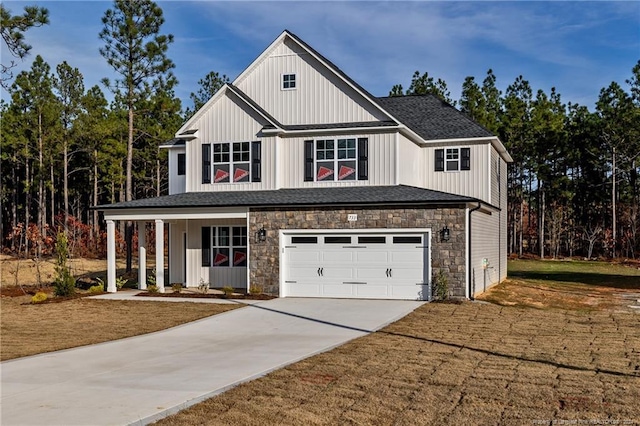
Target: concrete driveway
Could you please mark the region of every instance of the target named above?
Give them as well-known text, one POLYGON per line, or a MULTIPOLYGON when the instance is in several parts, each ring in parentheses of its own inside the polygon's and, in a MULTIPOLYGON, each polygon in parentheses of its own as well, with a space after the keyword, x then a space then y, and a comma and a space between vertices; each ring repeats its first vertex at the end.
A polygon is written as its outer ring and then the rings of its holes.
POLYGON ((0 422, 3 426, 18 425, 110 425, 145 424, 171 414, 242 383, 299 360, 327 350, 376 330, 408 314, 424 302, 409 301, 314 299, 294 299, 286 298, 257 303, 212 317, 156 333, 96 345, 39 355, 0 363, 1 389, 0 422))

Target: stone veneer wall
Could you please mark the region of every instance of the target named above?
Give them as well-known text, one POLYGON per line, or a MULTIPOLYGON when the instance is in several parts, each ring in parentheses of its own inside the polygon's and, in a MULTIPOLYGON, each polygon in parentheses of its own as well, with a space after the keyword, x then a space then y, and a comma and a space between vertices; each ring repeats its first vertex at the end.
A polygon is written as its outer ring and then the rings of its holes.
POLYGON ((275 295, 279 295, 279 230, 288 229, 336 229, 354 230, 376 228, 381 229, 430 228, 432 232, 431 246, 432 264, 432 275, 437 274, 440 269, 444 270, 449 279, 449 287, 453 296, 465 297, 465 273, 466 269, 465 246, 465 206, 448 207, 428 208, 307 208, 285 210, 271 209, 251 209, 249 215, 250 226, 248 230, 250 240, 250 285, 262 288, 265 292, 275 295), (258 243, 255 239, 256 233, 262 226, 267 232, 266 241, 258 243), (446 225, 450 230, 450 240, 446 242, 441 241, 440 230, 446 225), (347 220, 348 214, 358 214, 358 220, 353 222, 347 220))

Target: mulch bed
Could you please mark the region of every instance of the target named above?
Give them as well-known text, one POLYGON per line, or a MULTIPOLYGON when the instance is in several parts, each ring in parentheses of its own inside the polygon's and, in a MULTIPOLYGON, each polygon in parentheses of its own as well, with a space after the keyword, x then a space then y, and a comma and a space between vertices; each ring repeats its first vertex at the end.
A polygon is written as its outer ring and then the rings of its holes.
POLYGON ((155 293, 143 292, 138 294, 135 296, 158 297, 172 297, 187 298, 232 299, 257 300, 270 300, 277 297, 265 294, 234 294, 230 296, 223 294, 212 294, 190 293, 185 293, 183 292, 179 293, 175 292, 167 293, 155 293))

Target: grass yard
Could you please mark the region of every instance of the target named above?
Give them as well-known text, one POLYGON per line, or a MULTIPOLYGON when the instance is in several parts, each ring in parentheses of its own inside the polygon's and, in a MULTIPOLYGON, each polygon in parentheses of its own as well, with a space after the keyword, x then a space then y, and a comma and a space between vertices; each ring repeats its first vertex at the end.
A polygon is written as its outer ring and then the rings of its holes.
POLYGON ((629 267, 588 263, 517 261, 509 264, 515 278, 491 291, 486 298, 504 305, 466 302, 459 304, 426 304, 408 316, 378 332, 350 342, 338 348, 302 361, 240 386, 160 421, 157 425, 262 425, 266 424, 309 425, 357 424, 364 425, 422 425, 640 424, 640 313, 622 309, 622 294, 640 294, 640 271, 629 267))
POLYGON ((161 330, 237 308, 239 305, 224 305, 214 304, 97 300, 82 298, 57 303, 29 304, 30 296, 0 297, 0 360, 4 361, 10 359, 47 352, 119 339, 161 330))

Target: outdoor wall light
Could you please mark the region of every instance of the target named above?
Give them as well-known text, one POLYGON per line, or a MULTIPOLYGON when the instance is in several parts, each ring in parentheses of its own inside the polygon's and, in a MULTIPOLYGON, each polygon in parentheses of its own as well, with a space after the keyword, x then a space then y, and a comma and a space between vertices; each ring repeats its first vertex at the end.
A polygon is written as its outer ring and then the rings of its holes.
POLYGON ((256 238, 259 242, 263 242, 266 241, 266 231, 263 226, 262 228, 257 231, 256 234, 256 238))
POLYGON ((445 226, 441 231, 441 237, 442 241, 449 241, 450 237, 450 232, 449 228, 445 225, 445 226))

